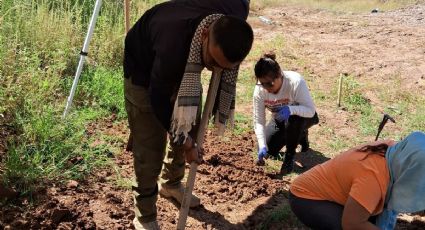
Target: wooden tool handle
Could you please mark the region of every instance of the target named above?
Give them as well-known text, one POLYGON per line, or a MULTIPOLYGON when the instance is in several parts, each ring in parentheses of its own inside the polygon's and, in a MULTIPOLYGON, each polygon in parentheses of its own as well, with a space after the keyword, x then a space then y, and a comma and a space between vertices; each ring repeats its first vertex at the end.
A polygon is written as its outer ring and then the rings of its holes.
MULTIPOLYGON (((221 74, 221 70, 215 70, 212 75, 208 91, 207 97, 198 131, 196 141, 199 147, 202 148, 204 140, 204 137, 208 123, 210 115, 212 112, 219 85, 221 74)), ((190 168, 189 174, 187 180, 186 187, 179 214, 179 217, 177 225, 177 229, 181 230, 185 229, 186 225, 187 218, 189 210, 192 193, 195 181, 198 164, 192 161, 190 168)))

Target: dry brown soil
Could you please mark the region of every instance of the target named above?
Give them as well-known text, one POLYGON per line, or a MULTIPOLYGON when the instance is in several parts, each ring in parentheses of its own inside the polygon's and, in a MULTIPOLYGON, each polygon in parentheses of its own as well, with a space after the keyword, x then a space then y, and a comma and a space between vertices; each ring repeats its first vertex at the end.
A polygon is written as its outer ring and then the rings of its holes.
MULTIPOLYGON (((312 81, 332 82, 341 72, 352 74, 376 83, 397 72, 404 83, 401 87, 407 87, 418 92, 424 92, 425 84, 425 5, 421 4, 404 9, 376 14, 339 14, 321 10, 310 10, 293 7, 279 7, 263 10, 254 10, 249 20, 255 29, 256 39, 266 40, 280 33, 300 46, 300 55, 309 60, 307 67, 313 77, 312 81), (275 21, 274 25, 266 25, 258 20, 258 15, 264 15, 275 21)), ((209 132, 206 137, 204 164, 199 167, 194 192, 202 199, 202 206, 190 211, 187 225, 187 229, 257 229, 267 223, 268 229, 303 229, 291 216, 285 216, 285 221, 275 222, 269 217, 278 210, 288 213, 286 196, 291 177, 279 178, 254 165, 252 153, 256 150, 252 132, 243 134, 217 138, 209 132)), ((122 178, 132 178, 132 153, 124 151, 124 143, 120 146, 122 151, 112 158, 119 169, 98 169, 85 180, 67 182, 63 184, 49 184, 31 197, 23 197, 11 202, 0 211, 0 228, 9 229, 132 229, 131 221, 134 216, 132 209, 133 203, 129 189, 116 186, 117 170, 122 178), (33 197, 35 202, 29 202, 33 197)), ((178 213, 178 205, 174 202, 160 197, 158 201, 158 217, 160 225, 163 229, 175 229, 178 213)), ((105 133, 126 138, 127 128, 124 121, 106 125, 109 120, 87 127, 89 132, 105 133)), ((305 169, 295 169, 300 172, 328 159, 323 153, 314 150, 297 155, 297 159, 304 163, 305 169)), ((400 222, 399 229, 425 229, 423 214, 405 216, 400 222)), ((319 108, 323 122, 329 121, 332 116, 327 110, 319 108)), ((316 88, 321 86, 326 88, 326 84, 319 84, 316 88)), ((354 135, 349 132, 345 135, 354 135)))

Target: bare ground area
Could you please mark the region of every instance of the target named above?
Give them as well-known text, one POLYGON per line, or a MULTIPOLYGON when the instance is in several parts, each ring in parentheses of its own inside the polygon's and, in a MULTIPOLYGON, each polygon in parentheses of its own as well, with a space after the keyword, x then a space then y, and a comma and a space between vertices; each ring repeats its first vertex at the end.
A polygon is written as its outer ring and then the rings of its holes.
MULTIPOLYGON (((273 21, 273 25, 266 25, 256 18, 252 23, 256 30, 256 38, 263 41, 271 40, 277 35, 281 35, 290 46, 285 50, 277 50, 277 57, 281 56, 283 60, 291 60, 302 65, 290 66, 296 71, 309 73, 308 83, 312 92, 320 92, 326 95, 336 88, 337 83, 340 73, 352 76, 368 89, 364 96, 369 100, 372 106, 382 111, 386 108, 393 106, 393 104, 383 104, 379 97, 389 97, 394 104, 405 98, 394 97, 395 92, 409 92, 424 95, 425 85, 425 3, 416 5, 393 11, 374 14, 357 14, 337 13, 320 10, 293 8, 275 8, 254 12, 255 16, 264 15, 273 21), (385 96, 379 95, 378 89, 387 92, 385 96)), ((347 111, 335 111, 334 104, 319 104, 317 110, 324 122, 335 130, 335 136, 348 139, 357 134, 358 130, 351 120, 347 111)), ((388 129, 397 129, 395 126, 388 129)), ((373 140, 372 136, 369 140, 373 140)))
MULTIPOLYGON (((303 58, 308 59, 307 68, 313 78, 308 80, 313 89, 325 91, 341 73, 349 73, 378 85, 389 77, 398 76, 402 82, 401 86, 417 92, 425 92, 425 5, 421 4, 399 10, 374 14, 339 14, 321 10, 311 10, 294 7, 280 7, 264 10, 254 10, 249 20, 255 29, 257 41, 270 39, 279 33, 288 38, 290 42, 298 46, 297 50, 303 58), (266 25, 258 20, 257 15, 264 15, 273 20, 274 25, 266 25), (313 83, 320 80, 320 84, 313 83)), ((292 177, 279 178, 265 169, 254 165, 252 153, 256 151, 253 133, 247 133, 240 135, 230 135, 218 138, 208 133, 206 137, 204 164, 198 168, 197 180, 194 192, 201 198, 202 206, 190 211, 187 223, 188 229, 259 229, 263 227, 270 229, 304 229, 291 215, 287 205, 287 193, 292 177), (280 215, 275 219, 272 215, 280 215)), ((131 178, 133 173, 131 152, 126 152, 121 144, 122 152, 111 157, 118 168, 98 169, 84 181, 70 181, 62 185, 50 184, 36 193, 33 197, 22 197, 11 202, 0 211, 0 228, 7 229, 133 229, 131 222, 133 218, 131 191, 126 187, 116 186, 116 180, 122 178, 131 178)), ((333 116, 333 111, 318 107, 322 122, 336 127, 334 135, 349 138, 356 133, 356 129, 350 126, 343 114, 337 118, 333 116), (346 124, 345 128, 338 128, 339 124, 346 124)), ((164 229, 175 229, 178 213, 178 205, 174 202, 160 197, 158 203, 158 211, 160 226, 164 229)), ((313 128, 311 134, 313 149, 306 153, 298 154, 296 158, 305 165, 304 169, 296 168, 298 173, 328 159, 325 154, 317 150, 323 143, 319 143, 320 137, 313 128)), ((128 131, 125 122, 117 122, 112 125, 101 122, 86 128, 91 132, 102 132, 126 138, 128 131)), ((414 215, 405 215, 400 220, 399 229, 425 229, 424 213, 414 215)), ((382 106, 372 93, 368 98, 378 106, 382 106)))

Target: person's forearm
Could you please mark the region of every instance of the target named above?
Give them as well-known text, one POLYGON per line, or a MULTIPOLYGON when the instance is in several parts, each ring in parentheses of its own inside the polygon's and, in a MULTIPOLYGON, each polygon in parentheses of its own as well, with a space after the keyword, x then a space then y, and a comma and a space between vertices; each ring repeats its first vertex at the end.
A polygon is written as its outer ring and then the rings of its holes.
POLYGON ((263 147, 267 147, 265 137, 265 129, 264 125, 259 124, 255 124, 255 126, 254 130, 257 138, 257 142, 259 146, 257 146, 261 149, 263 147))
POLYGON ((266 147, 265 133, 266 115, 265 107, 264 103, 264 99, 265 98, 261 97, 260 92, 258 87, 256 87, 254 91, 253 102, 253 113, 254 129, 257 139, 258 145, 259 148, 266 147))

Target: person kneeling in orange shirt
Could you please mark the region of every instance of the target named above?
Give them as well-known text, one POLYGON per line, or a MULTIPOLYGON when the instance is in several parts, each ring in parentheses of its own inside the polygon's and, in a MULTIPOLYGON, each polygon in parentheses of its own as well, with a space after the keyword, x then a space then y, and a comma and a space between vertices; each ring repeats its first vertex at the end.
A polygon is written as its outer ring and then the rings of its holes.
POLYGON ((421 132, 413 132, 403 140, 397 143, 391 140, 381 141, 348 150, 333 159, 312 168, 295 179, 290 188, 289 202, 292 210, 301 222, 313 229, 394 229, 398 213, 417 212, 425 209, 425 200, 423 196, 425 192, 425 147, 425 134, 421 132))

